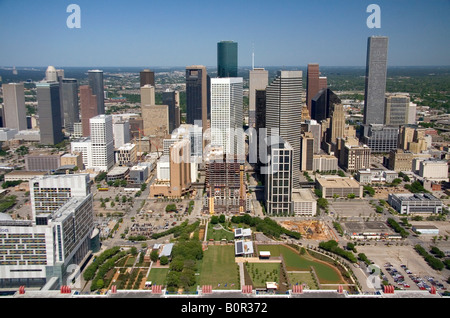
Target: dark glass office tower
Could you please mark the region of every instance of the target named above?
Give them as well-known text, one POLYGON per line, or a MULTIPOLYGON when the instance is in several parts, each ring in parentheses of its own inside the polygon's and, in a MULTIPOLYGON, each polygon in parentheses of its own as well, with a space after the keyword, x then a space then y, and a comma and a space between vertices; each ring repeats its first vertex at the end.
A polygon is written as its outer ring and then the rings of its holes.
POLYGON ((330 89, 326 88, 327 89, 321 89, 311 100, 311 112, 310 114, 311 118, 319 122, 327 118, 330 118, 332 109, 335 104, 339 104, 342 102, 337 95, 330 89))
POLYGON ((207 129, 208 107, 211 104, 208 102, 209 88, 208 90, 209 82, 209 78, 205 66, 195 65, 186 67, 186 124, 194 124, 198 121, 202 121, 202 126, 205 131, 207 129))
POLYGON ((69 78, 65 78, 61 80, 61 98, 65 130, 70 133, 74 133, 74 123, 78 123, 80 121, 78 99, 78 83, 76 79, 69 78))
POLYGON ((229 41, 222 41, 217 43, 217 63, 218 73, 217 77, 223 77, 221 78, 230 77, 238 77, 238 46, 237 42, 229 41))
POLYGON ((384 36, 373 36, 368 38, 367 49, 365 84, 364 116, 364 124, 384 124, 385 98, 387 67, 388 41, 388 37, 384 36))
POLYGON ((176 127, 176 111, 175 113, 176 100, 175 91, 164 91, 162 97, 162 104, 164 105, 168 105, 169 121, 169 133, 171 134, 176 127))
POLYGON ((104 90, 103 71, 99 70, 89 70, 88 72, 89 86, 91 87, 93 95, 96 95, 97 101, 97 106, 98 114, 105 114, 104 97, 104 90))
POLYGON ((39 116, 40 138, 41 138, 40 143, 46 145, 54 145, 63 141, 63 137, 60 111, 61 111, 59 88, 58 82, 41 82, 36 84, 37 92, 38 112, 39 116))
POLYGON ((152 86, 155 86, 155 76, 154 72, 148 69, 144 69, 144 70, 140 72, 140 87, 141 87, 148 84, 152 86))

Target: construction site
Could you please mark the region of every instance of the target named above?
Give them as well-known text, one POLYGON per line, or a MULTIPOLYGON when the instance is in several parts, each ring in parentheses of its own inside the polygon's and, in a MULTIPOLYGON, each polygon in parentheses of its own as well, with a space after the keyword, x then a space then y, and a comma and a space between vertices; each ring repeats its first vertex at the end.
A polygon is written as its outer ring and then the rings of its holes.
POLYGON ((323 221, 319 220, 306 220, 302 221, 288 220, 286 221, 280 221, 280 225, 284 227, 289 230, 297 232, 301 234, 303 238, 307 239, 318 240, 325 240, 336 239, 332 231, 323 221))

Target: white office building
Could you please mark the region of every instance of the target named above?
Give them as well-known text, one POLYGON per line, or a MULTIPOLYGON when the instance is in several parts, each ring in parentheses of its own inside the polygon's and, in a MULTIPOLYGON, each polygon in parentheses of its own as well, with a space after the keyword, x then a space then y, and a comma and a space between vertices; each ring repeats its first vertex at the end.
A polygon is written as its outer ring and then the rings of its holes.
POLYGON ((85 169, 92 169, 93 165, 92 158, 92 145, 91 138, 89 137, 82 137, 71 142, 71 153, 78 152, 82 154, 82 158, 85 169))
POLYGON ((211 78, 211 144, 215 146, 222 146, 225 154, 228 156, 238 156, 239 160, 245 160, 245 138, 243 128, 243 78, 211 78))
POLYGON ((448 165, 447 161, 443 160, 427 159, 429 160, 424 160, 420 162, 419 167, 419 176, 426 179, 439 182, 442 181, 449 181, 448 174, 448 165))
POLYGON ((117 149, 121 147, 130 142, 131 138, 130 137, 130 131, 129 122, 127 121, 118 121, 113 124, 114 145, 115 148, 117 149))
POLYGON ((114 164, 114 141, 113 132, 112 117, 109 115, 99 115, 90 119, 90 132, 92 152, 92 168, 98 171, 108 171, 114 164))

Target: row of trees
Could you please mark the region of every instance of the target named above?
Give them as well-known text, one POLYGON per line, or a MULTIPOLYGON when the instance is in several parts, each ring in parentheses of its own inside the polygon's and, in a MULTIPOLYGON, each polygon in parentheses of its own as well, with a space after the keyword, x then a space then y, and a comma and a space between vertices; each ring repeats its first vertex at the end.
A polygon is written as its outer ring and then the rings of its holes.
POLYGON ((232 222, 238 224, 243 223, 251 227, 255 227, 257 231, 264 233, 266 235, 278 238, 283 234, 291 237, 295 239, 300 239, 301 237, 300 233, 288 230, 281 226, 275 221, 267 217, 263 219, 256 217, 252 217, 246 214, 242 216, 233 216, 231 219, 232 222))
POLYGON ((319 247, 327 251, 331 252, 340 256, 348 260, 353 263, 357 263, 357 259, 355 256, 351 251, 347 251, 338 246, 338 242, 334 240, 330 240, 328 241, 319 243, 319 247))
POLYGON ((425 260, 433 269, 441 271, 444 267, 445 266, 443 262, 439 259, 428 253, 421 245, 417 244, 414 248, 425 260))
POLYGON ((400 234, 403 237, 401 238, 405 238, 409 236, 409 233, 401 226, 392 218, 388 218, 387 223, 393 228, 395 232, 400 234))

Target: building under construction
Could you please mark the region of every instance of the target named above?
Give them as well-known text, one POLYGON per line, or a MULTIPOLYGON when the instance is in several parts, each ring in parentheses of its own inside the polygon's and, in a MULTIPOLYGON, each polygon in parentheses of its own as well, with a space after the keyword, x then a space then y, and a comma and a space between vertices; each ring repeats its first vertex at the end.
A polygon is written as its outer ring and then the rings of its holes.
POLYGON ((244 164, 235 160, 224 157, 219 160, 214 160, 206 163, 205 169, 206 173, 205 186, 206 184, 206 191, 204 198, 203 210, 205 213, 216 214, 224 213, 229 214, 238 214, 245 213, 248 207, 246 195, 246 187, 244 181, 244 164))

